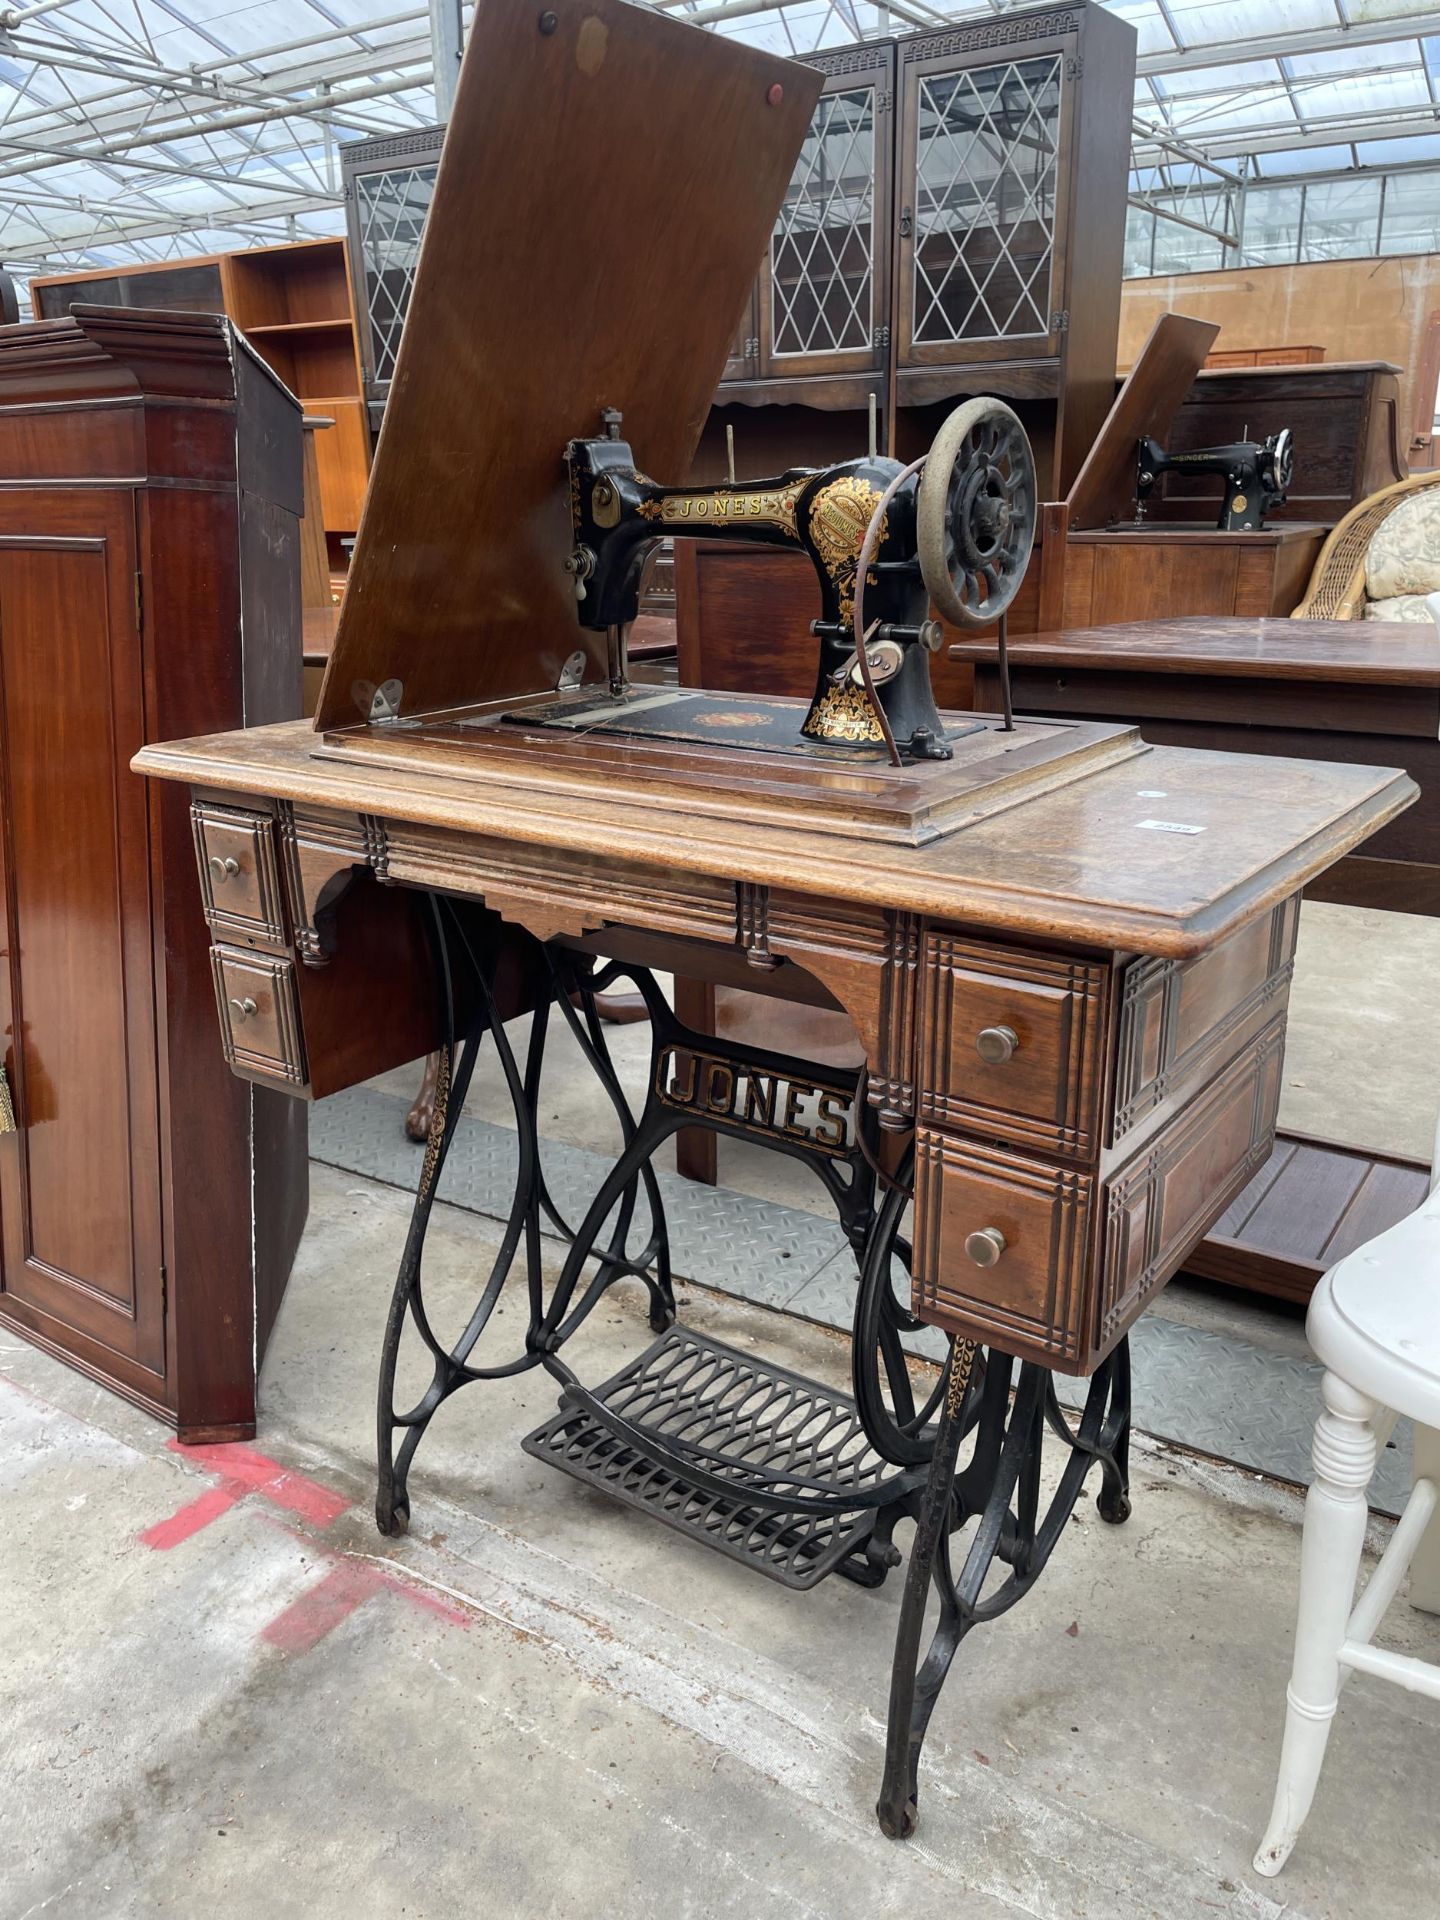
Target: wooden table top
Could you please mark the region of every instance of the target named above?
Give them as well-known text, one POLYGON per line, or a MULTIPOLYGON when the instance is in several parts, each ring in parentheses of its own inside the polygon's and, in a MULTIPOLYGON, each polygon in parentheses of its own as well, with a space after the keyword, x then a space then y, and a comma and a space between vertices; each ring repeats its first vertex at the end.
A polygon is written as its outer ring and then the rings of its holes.
POLYGON ((138 772, 205 788, 290 802, 501 843, 520 864, 525 847, 559 849, 631 887, 674 886, 688 874, 749 882, 829 901, 906 911, 993 930, 1170 957, 1201 952, 1227 931, 1293 892, 1414 801, 1416 783, 1396 769, 1154 747, 1027 798, 921 846, 873 844, 815 826, 736 824, 719 793, 711 809, 696 806, 693 789, 667 792, 664 780, 596 780, 551 761, 526 782, 479 763, 456 771, 321 757, 317 733, 305 722, 286 723, 145 748, 132 763, 138 772))
MULTIPOLYGON (((1440 687, 1440 637, 1429 624, 1370 621, 1303 621, 1284 618, 1201 618, 1195 617, 1014 636, 1008 643, 1013 664, 1027 666, 1083 667, 1097 670, 1440 687)), ((959 640, 948 648, 950 658, 985 665, 995 662, 994 641, 959 640)))

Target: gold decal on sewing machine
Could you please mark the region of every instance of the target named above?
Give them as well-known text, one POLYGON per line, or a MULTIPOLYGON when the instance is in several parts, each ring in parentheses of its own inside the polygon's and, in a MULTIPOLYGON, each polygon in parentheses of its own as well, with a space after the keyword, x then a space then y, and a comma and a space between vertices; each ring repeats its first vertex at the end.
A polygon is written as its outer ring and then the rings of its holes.
POLYGON ((783 489, 750 492, 674 493, 641 502, 637 511, 644 518, 672 527, 699 522, 720 523, 757 522, 776 527, 788 537, 799 540, 795 520, 796 501, 800 490, 798 485, 783 489))
MULTIPOLYGON (((855 577, 866 530, 882 496, 868 480, 847 473, 817 493, 810 507, 810 533, 821 559, 836 588, 842 621, 853 622, 855 577)), ((876 544, 877 553, 888 536, 888 515, 880 527, 876 544)), ((867 578, 867 588, 876 583, 873 571, 867 578)))
POLYGON ((858 744, 883 741, 883 734, 865 689, 850 683, 840 687, 830 686, 813 705, 802 728, 802 734, 808 738, 858 744))
POLYGON ((788 1078, 756 1068, 739 1060, 672 1045, 662 1048, 656 1066, 655 1096, 666 1106, 721 1121, 734 1130, 780 1139, 789 1138, 820 1152, 839 1156, 850 1152, 852 1096, 846 1089, 788 1078))

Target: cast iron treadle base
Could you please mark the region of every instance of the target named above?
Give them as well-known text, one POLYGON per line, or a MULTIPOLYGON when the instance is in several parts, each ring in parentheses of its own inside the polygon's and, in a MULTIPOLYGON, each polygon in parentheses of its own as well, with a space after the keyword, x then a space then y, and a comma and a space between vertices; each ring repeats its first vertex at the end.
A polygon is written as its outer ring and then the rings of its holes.
POLYGON ((700 1449, 704 1466, 737 1484, 733 1502, 688 1484, 670 1462, 647 1457, 562 1395, 560 1411, 523 1441, 525 1451, 792 1589, 807 1589, 837 1570, 865 1585, 878 1585, 900 1556, 888 1537, 909 1498, 877 1507, 845 1507, 846 1490, 869 1492, 895 1471, 870 1449, 852 1398, 676 1325, 637 1359, 598 1388, 594 1396, 629 1422, 655 1430, 672 1447, 700 1449), (812 1497, 817 1480, 834 1486, 837 1501, 832 1512, 773 1512, 746 1505, 742 1497, 748 1473, 760 1468, 771 1477, 795 1472, 797 1493, 812 1497))

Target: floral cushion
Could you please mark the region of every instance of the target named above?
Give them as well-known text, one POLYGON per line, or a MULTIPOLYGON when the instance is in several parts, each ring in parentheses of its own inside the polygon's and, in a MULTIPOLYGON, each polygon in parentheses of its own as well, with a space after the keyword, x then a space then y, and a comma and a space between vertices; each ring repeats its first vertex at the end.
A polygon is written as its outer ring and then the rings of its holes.
POLYGON ((1440 590, 1440 486, 1422 488, 1401 501, 1387 516, 1372 537, 1366 558, 1366 593, 1371 601, 1387 601, 1399 596, 1423 594, 1440 590))
POLYGON ((1432 618, 1426 595, 1417 593, 1400 595, 1366 602, 1363 614, 1363 619, 1396 622, 1414 622, 1431 624, 1432 618))

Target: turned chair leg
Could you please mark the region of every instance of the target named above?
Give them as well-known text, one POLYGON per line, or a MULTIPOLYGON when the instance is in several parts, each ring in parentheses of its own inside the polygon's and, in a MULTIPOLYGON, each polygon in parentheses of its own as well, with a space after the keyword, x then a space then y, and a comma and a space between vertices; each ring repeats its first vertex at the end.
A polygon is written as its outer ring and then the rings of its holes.
POLYGON ((1268 1877, 1279 1872, 1292 1850, 1309 1811, 1319 1777, 1341 1684, 1340 1652, 1345 1642, 1362 1555, 1368 1516, 1366 1495, 1377 1457, 1376 1403, 1328 1371, 1322 1383, 1324 1409, 1317 1423, 1313 1446, 1314 1477, 1306 1500, 1301 1558, 1300 1594, 1292 1676, 1287 1692, 1287 1714, 1275 1799, 1267 1832, 1254 1860, 1255 1871, 1268 1877))
MULTIPOLYGON (((1427 1613, 1440 1614, 1440 1510, 1436 1510, 1417 1546, 1410 1564, 1409 1601, 1412 1606, 1427 1613)), ((1440 1488, 1440 1430, 1415 1424, 1413 1481, 1427 1480, 1440 1488)))

